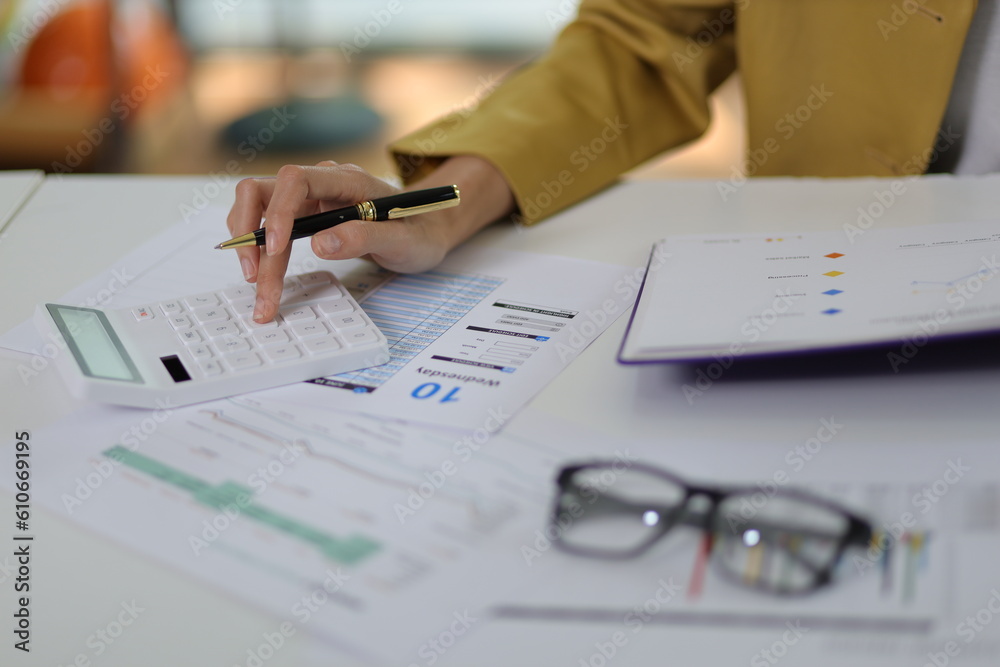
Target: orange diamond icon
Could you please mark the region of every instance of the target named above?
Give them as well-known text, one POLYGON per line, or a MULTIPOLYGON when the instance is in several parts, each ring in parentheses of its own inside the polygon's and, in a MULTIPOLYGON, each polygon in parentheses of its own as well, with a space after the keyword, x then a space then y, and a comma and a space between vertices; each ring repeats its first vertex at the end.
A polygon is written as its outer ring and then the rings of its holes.
POLYGON ((835 259, 843 256, 845 256, 841 253, 834 252, 826 255, 824 256, 826 257, 835 259))
POLYGON ((831 271, 823 274, 824 275, 831 277, 836 277, 841 275, 845 272, 837 271, 831 271))

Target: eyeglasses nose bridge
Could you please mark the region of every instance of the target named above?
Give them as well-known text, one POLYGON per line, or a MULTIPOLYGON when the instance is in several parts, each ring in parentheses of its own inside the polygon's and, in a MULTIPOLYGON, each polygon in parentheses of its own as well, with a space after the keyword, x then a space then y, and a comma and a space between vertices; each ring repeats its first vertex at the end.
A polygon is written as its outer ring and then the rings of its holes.
POLYGON ((720 499, 721 495, 705 489, 690 489, 683 502, 685 524, 707 530, 711 530, 711 520, 720 499))

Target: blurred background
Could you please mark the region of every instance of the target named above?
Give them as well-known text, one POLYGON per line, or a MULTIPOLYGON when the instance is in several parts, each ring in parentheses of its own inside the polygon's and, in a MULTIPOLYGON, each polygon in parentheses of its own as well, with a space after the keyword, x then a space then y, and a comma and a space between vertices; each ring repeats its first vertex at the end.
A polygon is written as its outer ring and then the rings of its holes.
MULTIPOLYGON (((39 168, 51 173, 219 174, 232 177, 274 173, 283 163, 312 164, 324 159, 353 162, 382 177, 393 172, 384 146, 392 139, 457 108, 473 107, 513 69, 541 53, 576 12, 577 0, 505 0, 499 3, 435 0, 0 0, 0 169, 39 168)), ((705 138, 637 170, 638 176, 725 176, 743 151, 739 82, 730 80, 714 100, 715 124, 705 138)))

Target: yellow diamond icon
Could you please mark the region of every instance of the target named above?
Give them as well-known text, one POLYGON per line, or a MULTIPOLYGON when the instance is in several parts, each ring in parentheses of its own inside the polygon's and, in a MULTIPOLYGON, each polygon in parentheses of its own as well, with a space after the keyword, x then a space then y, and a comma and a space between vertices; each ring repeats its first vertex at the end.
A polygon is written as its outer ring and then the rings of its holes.
POLYGON ((837 271, 830 271, 823 274, 824 275, 831 277, 836 277, 841 275, 845 272, 837 271))

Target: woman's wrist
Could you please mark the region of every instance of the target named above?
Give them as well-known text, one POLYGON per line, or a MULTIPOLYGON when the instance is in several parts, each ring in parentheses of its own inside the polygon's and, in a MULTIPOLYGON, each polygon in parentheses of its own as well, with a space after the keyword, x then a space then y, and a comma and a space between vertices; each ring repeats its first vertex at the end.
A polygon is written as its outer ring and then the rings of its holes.
POLYGON ((452 249, 488 225, 511 214, 515 209, 515 201, 510 188, 498 169, 485 159, 471 155, 459 155, 447 159, 426 177, 412 184, 412 190, 454 184, 460 189, 461 202, 459 206, 437 212, 433 222, 447 251, 452 249))

